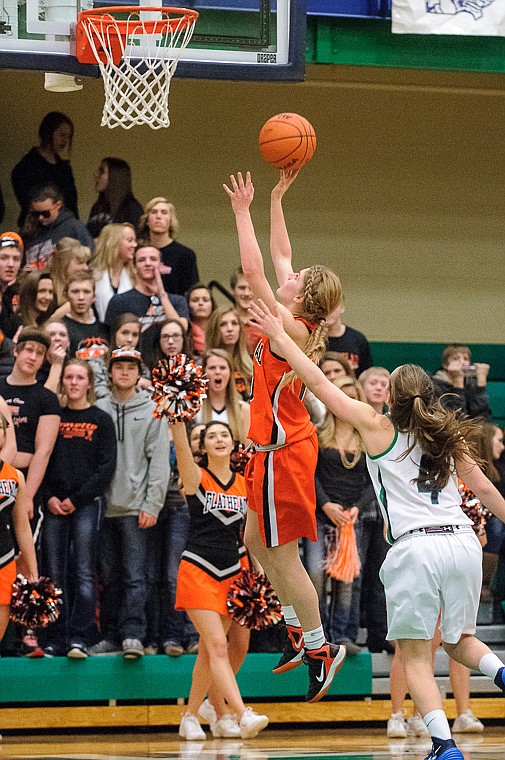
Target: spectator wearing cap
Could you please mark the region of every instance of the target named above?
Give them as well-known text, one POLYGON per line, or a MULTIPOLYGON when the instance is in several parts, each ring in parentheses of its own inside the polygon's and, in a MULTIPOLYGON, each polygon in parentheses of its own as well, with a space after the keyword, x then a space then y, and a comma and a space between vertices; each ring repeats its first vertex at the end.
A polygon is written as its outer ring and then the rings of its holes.
POLYGON ((29 193, 30 207, 22 231, 25 248, 24 269, 45 269, 57 243, 64 237, 73 238, 93 250, 94 242, 85 225, 76 218, 70 209, 64 206, 62 193, 55 185, 35 186, 29 193))
POLYGON ((12 338, 19 326, 19 321, 15 317, 15 312, 19 304, 19 290, 18 277, 24 250, 22 238, 18 233, 9 231, 0 234, 0 292, 1 296, 0 307, 0 327, 6 336, 12 338))
MULTIPOLYGON (((43 516, 42 499, 40 488, 57 437, 60 418, 60 408, 56 395, 37 381, 37 375, 46 357, 50 344, 50 338, 44 331, 34 328, 26 328, 20 333, 14 352, 15 361, 11 374, 0 381, 0 392, 9 407, 13 420, 16 437, 17 453, 12 464, 24 474, 26 481, 26 502, 35 544, 38 547, 43 516)), ((32 631, 27 630, 23 640, 22 653, 29 656, 44 656, 32 631)))
POLYGON ((147 531, 155 525, 165 500, 170 471, 168 427, 165 421, 153 417, 154 403, 147 392, 137 388, 142 360, 139 352, 130 348, 118 348, 112 352, 109 362, 110 393, 97 401, 97 406, 109 414, 114 422, 117 442, 117 467, 111 483, 106 492, 107 508, 103 530, 99 561, 103 580, 103 590, 100 608, 100 626, 102 640, 90 650, 92 655, 122 650, 124 658, 137 658, 143 655, 146 632, 145 602, 146 596, 147 531))
POLYGON ((139 246, 134 255, 134 269, 136 284, 134 288, 120 294, 113 296, 108 305, 104 319, 105 325, 112 326, 122 313, 129 312, 137 315, 140 319, 143 332, 155 323, 162 322, 168 319, 176 319, 182 321, 185 331, 189 327, 189 308, 186 300, 183 296, 176 294, 168 294, 165 290, 160 271, 161 254, 159 249, 148 244, 139 246))

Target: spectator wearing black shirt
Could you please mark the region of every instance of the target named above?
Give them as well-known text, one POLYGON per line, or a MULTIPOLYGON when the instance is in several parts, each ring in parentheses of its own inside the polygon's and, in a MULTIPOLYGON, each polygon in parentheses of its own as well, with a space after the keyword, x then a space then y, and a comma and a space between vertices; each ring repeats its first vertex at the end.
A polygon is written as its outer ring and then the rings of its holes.
POLYGON ((326 322, 328 333, 327 350, 344 354, 355 373, 358 378, 360 373, 372 365, 372 358, 369 344, 364 334, 355 329, 344 324, 342 318, 345 308, 343 303, 328 316, 326 322))
POLYGON ((139 223, 138 235, 141 240, 148 242, 160 249, 161 255, 161 263, 160 270, 165 289, 169 293, 184 295, 199 279, 196 255, 194 251, 176 241, 179 224, 174 205, 162 197, 155 197, 147 203, 139 223))
POLYGON ((442 356, 442 369, 436 371, 432 377, 436 397, 441 397, 441 402, 445 407, 465 414, 472 418, 479 417, 491 421, 492 416, 487 389, 487 378, 490 367, 487 363, 477 363, 472 365, 470 348, 462 344, 450 344, 443 349, 442 356))
POLYGON ((130 166, 127 162, 120 158, 108 157, 102 160, 95 175, 95 188, 99 195, 97 200, 92 206, 87 224, 88 229, 93 238, 97 238, 104 227, 111 223, 119 223, 128 222, 136 229, 143 211, 142 205, 134 196, 132 188, 132 182, 130 166))
POLYGON ((165 289, 160 271, 160 250, 152 245, 142 245, 136 250, 134 260, 136 283, 135 288, 113 297, 108 304, 104 322, 108 326, 112 326, 122 313, 129 312, 137 315, 142 325, 142 332, 155 323, 165 321, 165 319, 178 319, 183 323, 184 329, 188 330, 189 316, 189 309, 186 299, 182 296, 175 294, 168 294, 165 289))
POLYGON ((108 341, 108 331, 103 324, 99 322, 93 309, 93 305, 95 298, 95 282, 93 276, 88 272, 77 272, 69 277, 64 293, 69 302, 70 312, 62 318, 62 322, 67 326, 70 343, 69 354, 75 356, 81 342, 90 339, 99 339, 99 343, 108 341))
MULTIPOLYGON (((56 395, 37 382, 37 374, 45 359, 50 343, 50 337, 41 330, 34 328, 25 328, 20 334, 14 351, 15 361, 12 372, 7 378, 0 380, 0 393, 4 398, 10 410, 16 433, 17 453, 12 464, 23 473, 26 479, 26 505, 36 546, 38 545, 43 517, 42 502, 40 488, 57 436, 60 417, 60 408, 56 395)), ((32 631, 28 630, 23 638, 24 653, 29 656, 44 656, 32 631)))
POLYGON ((17 281, 21 265, 24 248, 22 237, 15 232, 5 232, 0 235, 0 291, 1 295, 0 318, 0 328, 9 338, 13 337, 19 326, 19 322, 15 317, 15 310, 19 303, 19 285, 17 281))
POLYGON ((77 190, 70 162, 61 157, 62 153, 71 149, 73 140, 74 128, 72 121, 64 114, 60 112, 49 112, 44 118, 39 127, 39 146, 31 149, 14 168, 11 175, 12 186, 17 199, 21 207, 18 223, 20 227, 24 224, 30 205, 29 192, 36 186, 51 184, 59 189, 66 207, 78 218, 77 190))
POLYGON ((67 401, 66 406, 62 408, 58 437, 47 470, 43 488, 47 507, 43 526, 44 570, 63 588, 64 604, 61 616, 48 630, 46 654, 83 658, 87 656, 87 647, 91 642, 96 603, 96 571, 99 535, 105 511, 104 493, 112 478, 116 467, 117 444, 111 416, 94 405, 94 381, 92 369, 85 361, 70 358, 64 369, 62 379, 62 392, 67 401), (71 544, 73 549, 72 581, 69 576, 69 558, 71 544), (72 600, 68 596, 69 586, 73 589, 72 600))

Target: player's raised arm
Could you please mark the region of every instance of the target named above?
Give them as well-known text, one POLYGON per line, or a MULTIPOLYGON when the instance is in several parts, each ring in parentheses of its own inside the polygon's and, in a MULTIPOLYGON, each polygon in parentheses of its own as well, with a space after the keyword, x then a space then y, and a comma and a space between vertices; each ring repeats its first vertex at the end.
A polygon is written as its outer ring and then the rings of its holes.
POLYGON ((379 415, 367 404, 350 398, 326 378, 322 372, 303 352, 289 336, 283 328, 282 320, 276 310, 269 310, 265 303, 260 300, 250 307, 251 317, 251 323, 260 329, 270 340, 274 351, 284 356, 297 375, 302 381, 336 416, 345 421, 352 423, 358 430, 370 427, 379 415))
POLYGON ((282 199, 285 193, 298 176, 298 170, 281 170, 279 181, 273 189, 271 193, 271 220, 270 243, 270 251, 276 274, 277 280, 280 285, 284 283, 288 275, 293 272, 292 261, 292 250, 283 212, 282 199))
POLYGON ((242 270, 250 286, 255 298, 259 298, 273 310, 278 306, 285 327, 295 340, 303 345, 307 340, 307 330, 301 323, 297 323, 289 310, 278 303, 265 275, 262 253, 258 244, 250 212, 250 208, 254 195, 254 189, 251 179, 250 171, 246 173, 245 182, 243 176, 239 171, 236 176, 230 175, 231 188, 224 184, 224 189, 230 198, 236 220, 239 242, 242 270))

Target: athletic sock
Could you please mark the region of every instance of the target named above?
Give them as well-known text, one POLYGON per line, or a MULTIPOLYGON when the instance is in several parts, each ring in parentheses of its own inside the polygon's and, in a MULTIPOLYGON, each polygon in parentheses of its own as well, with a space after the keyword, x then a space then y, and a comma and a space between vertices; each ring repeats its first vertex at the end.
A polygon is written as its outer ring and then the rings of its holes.
POLYGON ((322 626, 320 626, 312 631, 303 631, 305 648, 307 650, 314 650, 318 649, 322 647, 326 641, 324 632, 322 626))
POLYGON ((423 716, 423 720, 434 742, 435 742, 435 739, 440 742, 451 739, 451 733, 445 712, 440 709, 436 709, 429 712, 423 716))
POLYGON ((294 627, 301 628, 301 625, 294 609, 291 605, 282 606, 282 613, 286 624, 294 627))
POLYGON ((499 670, 504 667, 504 663, 500 659, 499 657, 492 652, 489 652, 480 659, 479 664, 479 669, 481 673, 482 673, 494 681, 496 677, 499 670))

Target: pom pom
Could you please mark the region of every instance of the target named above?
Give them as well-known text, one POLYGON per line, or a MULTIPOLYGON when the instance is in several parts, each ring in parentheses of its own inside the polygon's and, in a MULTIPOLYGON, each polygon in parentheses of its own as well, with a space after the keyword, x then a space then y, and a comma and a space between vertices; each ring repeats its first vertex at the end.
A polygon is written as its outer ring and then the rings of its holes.
POLYGON ((336 580, 341 581, 346 583, 350 583, 359 576, 361 568, 361 563, 359 557, 353 523, 347 523, 339 528, 335 528, 329 532, 326 553, 326 558, 324 568, 327 574, 336 580))
POLYGON ((244 474, 245 468, 251 457, 253 452, 251 446, 245 447, 243 443, 237 442, 230 457, 230 467, 233 472, 244 474))
POLYGON ((60 614, 63 601, 62 596, 62 589, 56 586, 50 578, 42 577, 36 582, 31 582, 19 573, 13 586, 10 614, 10 619, 28 628, 42 628, 57 620, 60 614))
POLYGON ((167 417, 169 422, 181 421, 193 418, 200 408, 202 401, 206 396, 208 380, 203 377, 203 369, 197 362, 184 354, 178 354, 166 359, 159 360, 152 372, 153 387, 148 389, 156 405, 153 415, 158 418, 167 417))
POLYGON ((255 630, 263 630, 278 623, 282 617, 280 601, 277 597, 273 588, 265 575, 257 573, 254 569, 243 569, 242 572, 232 584, 228 594, 227 605, 230 616, 242 626, 255 630))

